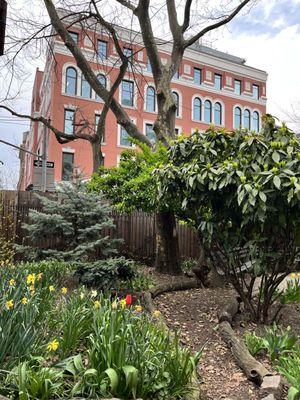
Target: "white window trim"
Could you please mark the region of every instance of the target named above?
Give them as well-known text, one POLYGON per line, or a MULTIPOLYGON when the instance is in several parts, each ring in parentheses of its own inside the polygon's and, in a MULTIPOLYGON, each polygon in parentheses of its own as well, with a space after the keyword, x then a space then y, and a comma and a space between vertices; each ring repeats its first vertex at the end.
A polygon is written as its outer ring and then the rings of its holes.
MULTIPOLYGON (((94 123, 96 119, 96 116, 99 116, 100 117, 102 110, 95 110, 94 113, 94 123)), ((106 141, 105 142, 101 142, 101 145, 105 145, 107 144, 106 141)), ((95 127, 96 129, 96 124, 95 127)), ((106 135, 105 136, 106 138, 106 135)))
MULTIPOLYGON (((107 90, 110 90, 111 84, 110 78, 106 71, 102 69, 98 69, 93 71, 97 78, 97 75, 101 74, 105 76, 106 78, 106 86, 107 90)), ((101 103, 105 102, 100 98, 101 99, 96 99, 96 93, 92 88, 92 99, 100 103, 101 103)))
POLYGON ((135 81, 130 77, 125 76, 120 83, 118 91, 119 91, 119 103, 120 103, 122 107, 129 109, 137 109, 137 105, 138 89, 135 81), (134 97, 133 106, 127 106, 122 104, 122 83, 124 80, 127 81, 129 81, 133 83, 133 93, 134 97))
POLYGON ((146 124, 151 124, 153 126, 155 122, 156 121, 150 120, 143 120, 143 133, 146 137, 146 124))
MULTIPOLYGON (((121 130, 121 126, 122 125, 118 124, 118 132, 117 143, 117 147, 123 148, 126 149, 135 149, 136 147, 136 146, 133 142, 132 146, 125 146, 120 144, 121 130)), ((136 118, 131 118, 130 116, 131 121, 135 124, 136 124, 136 118)))
POLYGON ((179 104, 178 115, 176 115, 177 120, 178 119, 182 119, 182 92, 177 88, 171 88, 172 93, 173 92, 176 92, 178 94, 179 100, 179 104))
POLYGON ((226 113, 225 110, 225 106, 224 102, 220 99, 215 99, 213 102, 213 111, 212 109, 213 114, 212 118, 214 125, 218 126, 223 127, 226 125, 225 117, 226 113), (221 105, 221 125, 217 125, 215 122, 215 105, 216 103, 220 103, 221 105))
POLYGON ((79 68, 75 64, 71 62, 68 62, 64 64, 62 68, 62 81, 61 94, 64 95, 72 97, 80 96, 81 88, 81 72, 79 68), (77 72, 77 80, 76 91, 75 95, 73 95, 66 93, 65 88, 66 90, 66 72, 68 67, 70 67, 74 68, 77 72))
POLYGON ((198 123, 202 122, 203 118, 203 99, 201 95, 197 93, 193 95, 191 101, 191 111, 192 116, 191 117, 192 121, 198 123), (194 101, 197 97, 198 98, 201 100, 201 119, 199 120, 194 118, 194 101))
POLYGON ((202 119, 201 123, 205 124, 209 126, 213 124, 214 124, 214 102, 216 101, 209 97, 204 97, 202 100, 202 119), (211 102, 211 122, 209 122, 205 121, 205 101, 207 101, 207 100, 211 102))
POLYGON ((144 87, 144 105, 143 110, 148 113, 153 114, 157 114, 158 105, 157 104, 157 100, 156 91, 155 87, 154 82, 148 82, 144 87), (147 110, 146 106, 147 104, 147 90, 150 86, 151 87, 154 89, 155 93, 155 109, 156 110, 152 111, 147 110))

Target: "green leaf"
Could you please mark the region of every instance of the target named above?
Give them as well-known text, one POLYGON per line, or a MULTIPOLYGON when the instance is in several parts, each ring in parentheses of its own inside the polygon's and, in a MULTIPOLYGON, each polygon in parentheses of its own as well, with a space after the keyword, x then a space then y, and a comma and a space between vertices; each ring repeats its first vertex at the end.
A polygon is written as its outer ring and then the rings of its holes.
POLYGON ((276 175, 275 177, 274 175, 273 182, 276 188, 280 189, 281 184, 281 180, 280 180, 279 176, 276 175))
POLYGON ((267 198, 264 192, 259 192, 259 196, 261 200, 265 203, 267 198))
POLYGON ((288 392, 288 400, 294 400, 299 399, 300 392, 297 388, 293 387, 290 387, 289 391, 288 392))
POLYGON ((113 368, 109 368, 104 371, 104 372, 108 377, 110 381, 110 385, 112 393, 113 395, 116 391, 118 386, 119 380, 117 372, 113 368))
POLYGON ((280 156, 278 152, 276 151, 274 151, 272 155, 272 158, 275 163, 278 163, 280 160, 280 156))
POLYGON ((132 394, 134 398, 136 398, 136 394, 138 379, 138 370, 133 366, 128 366, 125 366, 122 368, 124 372, 126 380, 126 389, 130 389, 130 391, 132 394))

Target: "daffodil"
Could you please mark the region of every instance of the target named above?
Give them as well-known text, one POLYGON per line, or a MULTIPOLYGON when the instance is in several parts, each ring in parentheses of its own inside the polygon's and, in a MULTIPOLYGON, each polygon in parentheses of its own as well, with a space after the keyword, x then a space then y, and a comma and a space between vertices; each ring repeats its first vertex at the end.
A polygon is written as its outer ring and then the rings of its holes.
POLYGON ((291 273, 290 276, 293 280, 294 279, 296 278, 296 273, 291 273))
POLYGON ((154 310, 152 314, 154 316, 152 317, 159 318, 161 316, 161 312, 158 310, 154 310))
POLYGON ((33 292, 35 291, 35 289, 34 285, 30 285, 29 288, 30 291, 33 292))
POLYGON ((47 349, 50 353, 51 351, 54 352, 58 349, 59 345, 59 343, 55 338, 54 340, 48 343, 47 348, 47 349))
POLYGON ((142 306, 141 305, 137 305, 136 304, 135 309, 137 312, 141 312, 142 310, 142 306))
POLYGON ((91 297, 94 298, 96 297, 98 293, 97 292, 96 290, 92 290, 91 293, 91 297))
POLYGON ((69 290, 65 287, 62 287, 61 289, 61 293, 64 295, 66 295, 68 291, 69 290))
POLYGON ((28 300, 25 296, 24 299, 23 297, 21 301, 22 303, 24 305, 28 304, 28 300))
POLYGON ((94 303, 94 307, 95 309, 99 309, 101 306, 101 305, 100 301, 96 300, 94 303))
POLYGON ((123 309, 126 307, 126 301, 127 300, 123 299, 121 301, 120 299, 120 304, 123 309))
POLYGON ((81 292, 80 295, 80 299, 83 300, 85 296, 83 292, 81 292))
POLYGON ((9 284, 9 286, 14 286, 16 283, 17 282, 13 279, 10 279, 9 284))
POLYGON ((37 280, 40 281, 42 278, 43 274, 41 273, 40 272, 37 276, 37 280))
POLYGON ((56 291, 55 290, 54 286, 52 285, 49 286, 49 291, 52 292, 56 291))
POLYGON ((13 300, 10 300, 6 301, 6 306, 8 310, 12 309, 14 305, 13 302, 13 300))
POLYGON ((33 284, 34 284, 36 279, 36 275, 34 274, 29 274, 27 277, 27 283, 28 285, 33 284))

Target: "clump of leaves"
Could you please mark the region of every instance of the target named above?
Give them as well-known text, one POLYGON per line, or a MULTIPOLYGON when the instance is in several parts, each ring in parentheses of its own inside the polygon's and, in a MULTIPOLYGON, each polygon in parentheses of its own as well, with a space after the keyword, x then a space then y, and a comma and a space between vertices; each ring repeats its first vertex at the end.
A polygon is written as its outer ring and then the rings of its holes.
POLYGON ((188 272, 192 270, 194 268, 198 266, 198 262, 197 260, 192 258, 190 258, 183 260, 181 263, 181 267, 183 272, 188 272))
POLYGON ((246 344, 250 353, 253 355, 257 354, 260 350, 265 349, 273 363, 283 354, 286 354, 293 351, 297 345, 298 337, 292 334, 290 327, 286 329, 278 327, 275 323, 271 328, 266 328, 264 335, 262 337, 258 336, 254 333, 246 333, 245 338, 246 344))
POLYGON ((121 281, 128 281, 134 277, 136 269, 136 264, 134 260, 129 260, 122 256, 123 257, 109 258, 104 260, 100 260, 89 263, 79 263, 76 271, 76 275, 79 279, 81 283, 90 286, 94 286, 102 290, 106 290, 119 287, 118 286, 121 281))
POLYGON ((286 288, 280 297, 280 301, 282 305, 287 304, 291 302, 300 302, 300 278, 296 278, 298 279, 292 279, 287 281, 287 286, 286 288))
POLYGON ((290 385, 288 396, 288 400, 296 400, 300 399, 300 349, 299 347, 292 352, 288 354, 283 354, 279 359, 277 369, 288 381, 290 385))
POLYGON ((189 222, 199 233, 205 247, 205 253, 217 270, 221 270, 231 282, 254 320, 268 323, 270 306, 275 298, 274 294, 281 281, 295 269, 295 263, 300 251, 298 245, 300 225, 300 139, 285 125, 277 126, 273 117, 267 114, 263 119, 263 127, 260 133, 241 130, 232 132, 212 127, 205 132, 196 132, 189 137, 181 137, 169 148, 169 163, 155 172, 159 182, 159 194, 166 204, 173 204, 176 200, 178 205, 173 207, 182 219, 189 222), (244 278, 245 273, 250 274, 254 281, 259 277, 262 288, 260 296, 256 297, 253 289, 256 285, 249 285, 244 278))
POLYGON ((253 355, 253 356, 260 352, 261 350, 266 349, 266 345, 264 340, 262 337, 258 336, 257 336, 255 332, 247 332, 245 335, 245 339, 246 345, 251 355, 253 355))

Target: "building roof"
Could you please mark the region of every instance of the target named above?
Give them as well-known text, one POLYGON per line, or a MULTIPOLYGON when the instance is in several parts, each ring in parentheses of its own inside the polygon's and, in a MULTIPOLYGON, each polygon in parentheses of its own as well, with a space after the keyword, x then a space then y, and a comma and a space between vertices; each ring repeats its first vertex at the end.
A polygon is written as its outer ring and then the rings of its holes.
POLYGON ((201 44, 199 42, 195 42, 195 43, 188 47, 191 49, 197 51, 197 52, 207 54, 228 61, 238 64, 243 65, 245 65, 246 61, 245 59, 226 53, 212 48, 201 44))

